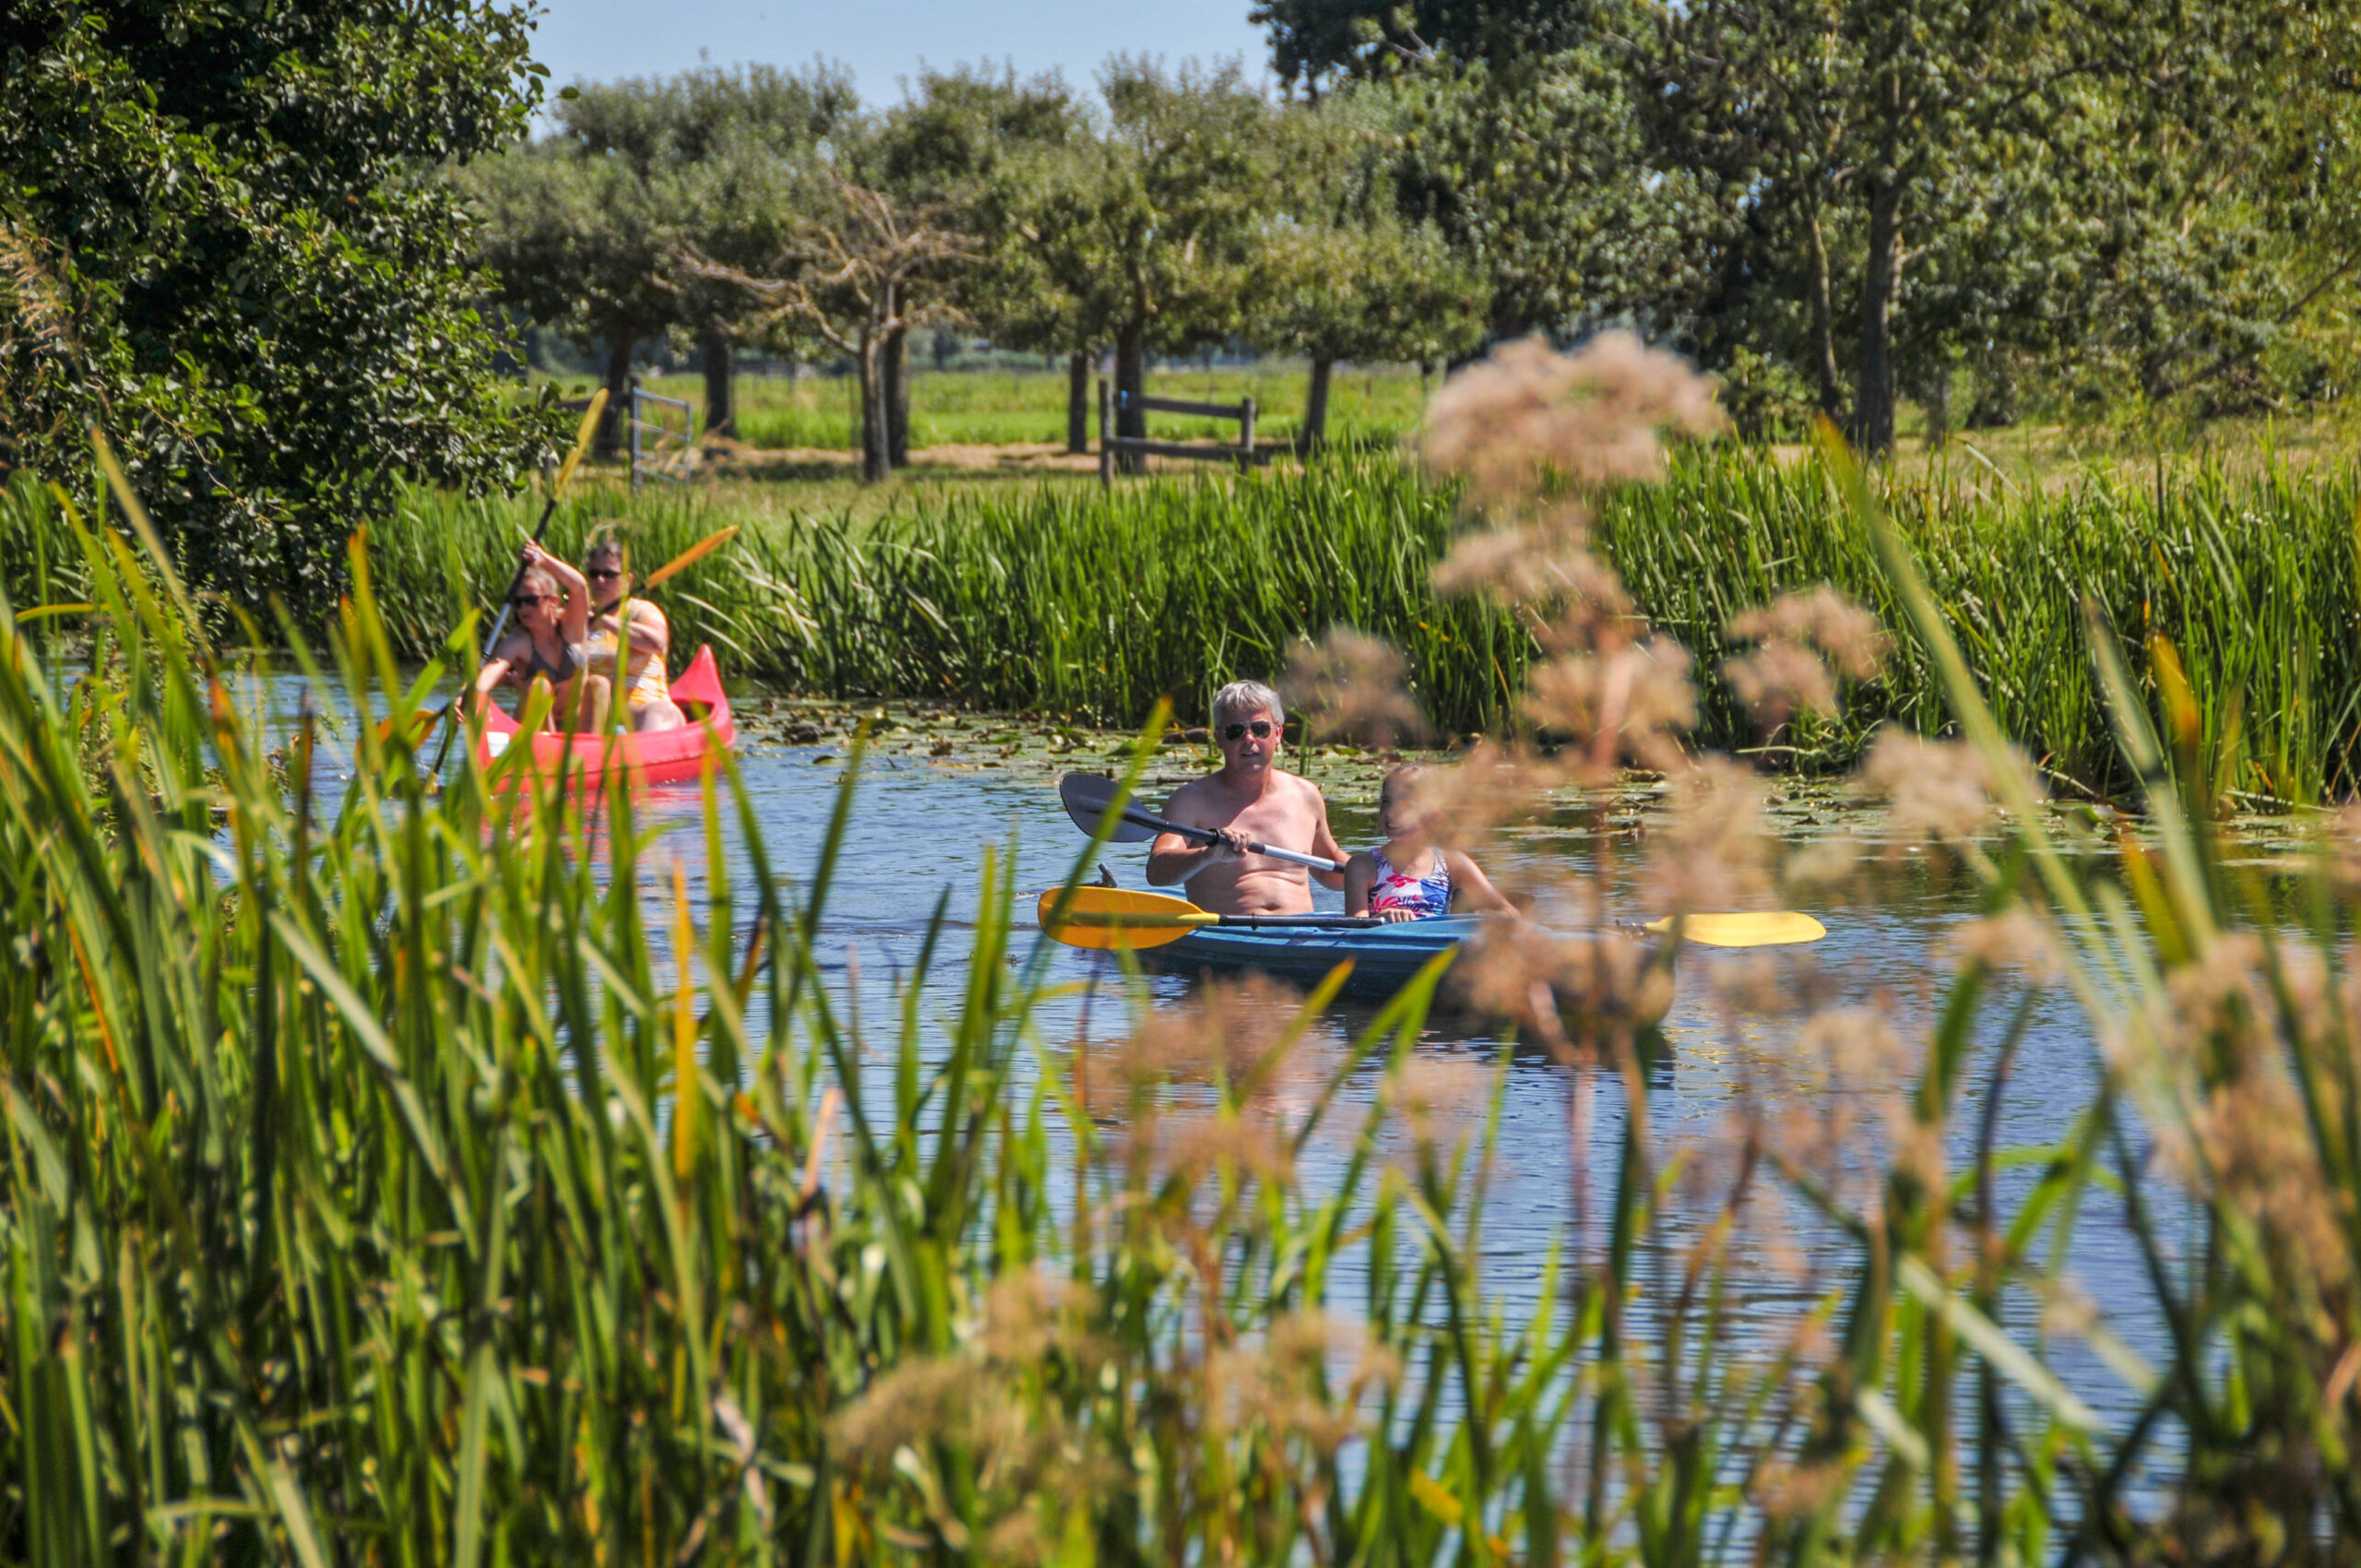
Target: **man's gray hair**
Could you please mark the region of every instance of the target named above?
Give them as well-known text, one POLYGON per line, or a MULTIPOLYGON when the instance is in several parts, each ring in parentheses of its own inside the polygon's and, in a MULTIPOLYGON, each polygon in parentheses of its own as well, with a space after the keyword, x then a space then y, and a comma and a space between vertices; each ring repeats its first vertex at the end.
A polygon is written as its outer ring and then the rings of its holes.
POLYGON ((1272 687, 1255 681, 1236 681, 1223 687, 1214 695, 1211 705, 1212 724, 1217 729, 1235 719, 1259 711, 1266 711, 1275 726, 1284 729, 1285 714, 1281 697, 1272 687))

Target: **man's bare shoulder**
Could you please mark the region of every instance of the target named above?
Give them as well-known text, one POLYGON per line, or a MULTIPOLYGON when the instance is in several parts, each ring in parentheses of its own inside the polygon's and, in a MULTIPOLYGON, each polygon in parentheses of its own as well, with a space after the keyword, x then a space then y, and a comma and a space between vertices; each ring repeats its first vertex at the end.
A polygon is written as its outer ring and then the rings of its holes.
POLYGON ((1324 805, 1324 797, 1318 786, 1309 779, 1296 774, 1285 772, 1275 772, 1275 778, 1285 781, 1286 786, 1291 790, 1298 800, 1316 805, 1324 805))
POLYGON ((1208 776, 1186 782, 1172 792, 1166 804, 1165 814, 1177 820, 1190 821, 1196 814, 1219 811, 1222 804, 1220 790, 1216 776, 1208 776))

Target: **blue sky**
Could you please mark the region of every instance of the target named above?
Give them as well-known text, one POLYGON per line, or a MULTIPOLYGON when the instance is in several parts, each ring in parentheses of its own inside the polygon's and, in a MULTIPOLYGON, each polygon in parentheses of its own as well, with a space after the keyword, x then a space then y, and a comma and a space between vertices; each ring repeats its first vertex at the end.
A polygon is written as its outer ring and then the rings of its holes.
POLYGON ((864 102, 892 102, 901 97, 900 80, 920 67, 981 60, 1012 62, 1024 74, 1057 67, 1076 86, 1088 87, 1098 65, 1113 52, 1160 54, 1175 65, 1184 57, 1243 56, 1250 77, 1268 76, 1264 36, 1245 20, 1252 0, 1158 0, 1151 6, 1095 0, 545 0, 534 53, 551 69, 552 84, 672 73, 694 67, 703 57, 721 65, 754 60, 795 67, 818 56, 841 60, 854 71, 864 102))

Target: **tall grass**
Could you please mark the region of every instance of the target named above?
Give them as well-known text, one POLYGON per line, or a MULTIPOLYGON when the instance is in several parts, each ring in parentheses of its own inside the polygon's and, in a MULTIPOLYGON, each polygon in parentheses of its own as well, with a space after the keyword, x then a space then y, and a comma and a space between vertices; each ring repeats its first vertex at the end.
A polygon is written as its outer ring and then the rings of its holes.
MULTIPOLYGON (((2101 606, 2132 667, 2146 671, 2145 640, 2159 636, 2172 643, 2199 710, 2200 735, 2225 789, 2297 802, 2350 795, 2361 782, 2361 576, 2355 566, 2361 476, 2347 466, 2231 481, 2214 467, 2179 468, 2164 486, 2092 475, 2052 493, 1990 492, 1991 476, 1955 469, 1926 481, 1880 483, 1880 499, 1924 566, 1928 590, 2003 730, 2055 771, 2106 794, 2130 787, 2089 660, 2082 604, 2101 606)), ((1812 725, 1771 739, 1807 766, 1848 765, 1873 726, 1889 719, 1930 734, 1948 724, 1948 699, 1924 638, 1903 612, 1866 530, 1821 457, 1786 465, 1762 453, 1716 448, 1685 455, 1667 485, 1627 489, 1602 514, 1602 540, 1645 615, 1696 651, 1725 654, 1722 630, 1733 614, 1787 591, 1825 581, 1873 606, 1899 641, 1902 657, 1876 686, 1854 695, 1844 724, 1812 725)), ((1758 740, 1727 694, 1713 690, 1702 735, 1711 743, 1741 748, 1758 740)))
MULTIPOLYGON (((1252 478, 1196 477, 1125 487, 1107 500, 1078 489, 927 491, 876 519, 806 515, 768 489, 650 492, 627 503, 599 492, 562 507, 552 539, 571 551, 598 518, 627 507, 646 522, 631 540, 643 571, 729 522, 746 525, 737 541, 659 594, 684 647, 711 640, 730 669, 817 695, 937 699, 1130 725, 1165 696, 1193 719, 1211 690, 1236 676, 1274 677, 1304 642, 1342 623, 1393 639, 1409 659, 1414 692, 1446 734, 1509 730, 1535 644, 1517 616, 1435 594, 1427 576, 1454 533, 1451 499, 1392 457, 1362 457, 1252 478)), ((2135 670, 2152 636, 2170 641, 2189 685, 2213 777, 2237 799, 2308 802, 2351 796, 2361 781, 2361 595, 2354 529, 2361 486, 2351 469, 2275 470, 2252 480, 2195 467, 2158 487, 2094 473, 2047 493, 1990 488, 1972 473, 1876 482, 2003 729, 2070 788, 2113 798, 2130 789, 2086 657, 2081 604, 2100 604, 2135 670)), ((1642 613, 1713 667, 1736 651, 1723 636, 1731 616, 1792 589, 1829 582, 1873 607, 1896 639, 1899 657, 1831 723, 1806 716, 1768 736, 1710 679, 1696 742, 1804 771, 1842 771, 1883 721, 1940 733, 1950 711, 1923 639, 1906 618, 1822 461, 1716 446, 1678 455, 1669 482, 1619 491, 1602 505, 1598 532, 1642 613)), ((432 658, 462 615, 499 595, 535 504, 412 493, 370 538, 389 636, 402 659, 432 658)), ((0 572, 23 604, 82 599, 76 555, 43 494, 21 477, 1 499, 0 572)))
MULTIPOLYGON (((1428 577, 1451 532, 1450 502, 1390 459, 1322 468, 1311 476, 1207 479, 1122 488, 1112 496, 1049 486, 1009 497, 952 491, 872 521, 788 516, 763 520, 658 596, 675 623, 675 641, 712 640, 732 669, 820 695, 900 696, 1055 713, 1128 727, 1168 695, 1191 718, 1222 683, 1284 671, 1295 647, 1337 623, 1381 627, 1406 647, 1420 695, 1440 723, 1465 731, 1504 723, 1532 642, 1509 614, 1437 596, 1428 577)), ((397 648, 413 658, 434 647, 469 600, 503 588, 528 505, 414 495, 372 544, 397 648), (466 593, 453 598, 445 563, 457 553, 466 593)), ((666 493, 635 502, 635 561, 657 564, 734 517, 697 493, 666 493)), ((612 501, 588 500, 565 506, 551 536, 567 550, 612 501)))
MULTIPOLYGON (((2032 910, 2089 1026, 2099 1086, 2055 1148, 1999 1150, 1991 1131, 2023 1023, 1979 1027, 2022 984, 1982 957, 1964 965, 1890 1142, 1850 1148, 1873 1179, 1848 1189, 1758 1124, 1735 1150, 1662 1146, 1647 1111, 1659 1043, 1628 1037, 1568 1073, 1576 1170, 1594 1085, 1624 1098, 1606 1212, 1572 1235, 1536 1313, 1511 1315, 1485 1296, 1483 1211, 1503 1079, 1437 1091, 1414 1049, 1431 975, 1370 1026, 1346 1061, 1273 1097, 1318 1003, 1140 1024, 1127 1066, 1044 1039, 1045 972, 1009 922, 1010 874, 986 858, 964 986, 931 1046, 915 990, 866 1015, 814 953, 853 782, 805 880, 781 878, 731 778, 707 780, 706 899, 658 875, 620 787, 589 817, 550 792, 509 805, 472 769, 431 798, 404 731, 360 727, 345 799, 315 796, 308 719, 281 763, 165 562, 65 516, 97 613, 85 665, 53 664, 0 606, 0 1549, 11 1561, 586 1562, 1501 1562, 2352 1561, 2360 1534, 2361 1004, 2343 944, 2352 884, 2322 863, 2290 907, 2215 849, 2213 782, 2193 699, 2160 661, 2161 737, 2107 635, 2087 645, 2157 837, 2110 861, 2035 810, 1943 614, 1864 487, 1845 493, 2011 816, 2009 853, 1977 857, 1996 908, 2032 910), (1746 1291, 1741 1236, 1772 1175, 1837 1237, 1784 1348, 1746 1291), (2074 1229, 2113 1185, 2149 1270, 2108 1288, 2168 1325, 2158 1362, 2143 1361, 2073 1289, 2074 1229), (2052 1337, 2006 1332, 2010 1303, 2053 1307, 2126 1385, 2130 1411, 2110 1423, 2058 1379, 2052 1337), (1379 1060, 1388 1086, 1367 1115, 1340 1121, 1339 1089, 1379 1060), (749 837, 751 886, 731 887, 718 840, 727 813, 749 837), (1325 1137, 1335 1174, 1313 1185, 1299 1169, 1325 1137), (1975 1054, 1996 1057, 1969 1134, 1975 1054)), ((406 701, 364 570, 320 682, 370 710, 406 701)))
MULTIPOLYGON (((873 1562, 909 1549, 947 1560, 1200 1561, 1243 1545, 1257 1558, 1439 1562, 1464 1532, 1547 1528, 1550 1313, 1519 1323, 1489 1308, 1474 1265, 1483 1194, 1475 1166, 1423 1145, 1407 1175, 1381 1157, 1382 1108, 1335 1127, 1335 1084, 1287 1115, 1267 1095, 1318 1001, 1243 1056, 1204 1036, 1199 1076, 1159 1056, 1111 1075, 1041 1039, 1042 967, 1010 921, 1011 879, 986 852, 965 985, 937 1046, 915 988, 870 1018, 814 955, 851 783, 807 880, 781 878, 732 778, 706 781, 705 898, 647 856, 621 789, 587 815, 549 792, 513 805, 471 770, 430 797, 406 736, 361 728, 341 802, 313 791, 319 726, 306 716, 281 756, 168 569, 64 517, 100 607, 83 674, 45 662, 0 605, 1 940, 0 1157, 0 1553, 16 1562, 873 1562), (718 836, 733 817, 751 842, 752 886, 730 887, 718 836), (1295 1174, 1315 1138, 1342 1155, 1342 1177, 1315 1191, 1295 1174), (1367 1323, 1358 1358, 1328 1313, 1367 1323), (1337 1269, 1347 1251, 1367 1261, 1348 1295, 1337 1269)), ((320 683, 369 710, 400 690, 364 570, 320 683)), ((1373 1024, 1343 1071, 1407 1054, 1431 979, 1373 1024)), ((939 904, 916 972, 927 974, 954 911, 939 904)))

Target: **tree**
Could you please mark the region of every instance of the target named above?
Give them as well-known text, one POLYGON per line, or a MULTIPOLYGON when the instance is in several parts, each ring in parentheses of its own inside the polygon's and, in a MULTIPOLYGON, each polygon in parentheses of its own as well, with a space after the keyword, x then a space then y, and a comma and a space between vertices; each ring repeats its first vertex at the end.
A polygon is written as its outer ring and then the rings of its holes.
POLYGON ((676 261, 691 277, 735 287, 764 304, 769 320, 797 323, 857 361, 862 406, 862 478, 870 483, 884 480, 894 465, 888 420, 887 356, 911 328, 943 318, 946 306, 928 302, 929 285, 976 256, 970 239, 934 221, 934 214, 908 208, 887 193, 854 183, 815 164, 801 199, 795 234, 765 277, 718 262, 685 246, 676 261))
POLYGON ((480 255, 499 278, 499 301, 560 333, 587 353, 603 353, 610 410, 597 432, 595 451, 603 457, 616 451, 635 347, 665 329, 678 312, 677 295, 661 276, 678 243, 678 212, 665 193, 619 160, 587 159, 561 142, 520 146, 471 170, 468 185, 485 219, 480 255))
POLYGON ((1715 314, 1756 314, 1764 279, 1808 312, 1807 362, 1823 409, 1839 401, 1839 340, 1850 343, 1853 432, 1869 451, 1892 448, 1904 347, 1940 358, 1956 342, 2014 333, 2064 343, 2073 323, 2109 331, 2104 303, 2182 324, 2147 334, 2158 345, 2189 341, 2200 319, 2246 315, 2234 301, 2269 228, 2302 216, 2239 181, 2241 172, 2275 183, 2289 164, 2320 163, 2337 122, 2284 113, 2290 96, 2314 103, 2361 64, 2350 15, 2271 0, 2225 0, 2162 9, 2111 0, 1612 0, 1593 13, 1604 32, 1631 40, 1655 172, 1699 175, 1714 196, 1705 240, 1717 252, 1715 274, 1743 284, 1692 302, 1708 335, 1715 314), (1909 268, 1933 281, 1912 323, 1909 268))
POLYGON ((1582 42, 1581 12, 1559 0, 1257 0, 1249 19, 1271 30, 1273 62, 1283 83, 1319 90, 1346 77, 1372 78, 1447 60, 1461 65, 1500 64, 1556 53, 1582 42))
POLYGON ((1282 120, 1285 209, 1265 225, 1249 296, 1254 303, 1252 335, 1258 343, 1302 354, 1311 363, 1302 439, 1310 450, 1324 445, 1332 372, 1341 360, 1440 362, 1467 351, 1480 340, 1489 300, 1472 267, 1453 254, 1434 224, 1405 224, 1395 210, 1396 179, 1403 147, 1391 100, 1362 92, 1331 97, 1315 108, 1294 108, 1282 120))
MULTIPOLYGON (((1038 262, 1038 233, 1026 232, 1016 215, 1041 158, 1084 146, 1092 131, 1081 103, 1056 72, 1021 80, 1011 68, 962 67, 922 73, 909 99, 885 115, 867 155, 876 181, 906 203, 934 211, 973 243, 977 264, 943 274, 942 309, 980 325, 1003 347, 1070 352, 1081 365, 1097 327, 1038 262)), ((890 403, 897 438, 896 463, 904 459, 907 443, 907 377, 898 378, 890 403)), ((1069 445, 1086 450, 1086 439, 1070 377, 1069 445)), ((907 345, 898 339, 888 351, 889 373, 907 362, 907 345)))
MULTIPOLYGON (((1014 220, 1026 233, 1065 236, 1042 258, 1058 287, 1074 302, 1106 302, 1115 344, 1117 386, 1133 400, 1145 392, 1145 362, 1150 350, 1179 354, 1227 339, 1243 327, 1245 295, 1262 220, 1263 199, 1274 178, 1275 107, 1246 83, 1234 62, 1206 71, 1192 63, 1170 74, 1153 62, 1117 56, 1099 78, 1108 115, 1102 134, 1042 161, 1014 220)), ((1133 405, 1121 415, 1121 434, 1145 436, 1145 413, 1133 405)))
POLYGON ((726 430, 733 417, 732 373, 745 302, 742 291, 672 274, 669 259, 681 242, 724 264, 757 267, 779 251, 790 222, 783 206, 793 184, 789 170, 799 155, 856 126, 860 102, 847 68, 821 62, 800 75, 762 65, 701 68, 672 77, 581 86, 557 108, 561 139, 586 159, 622 159, 647 189, 670 233, 656 268, 679 303, 674 316, 697 344, 704 368, 707 430, 726 430))
POLYGON ((539 97, 538 69, 528 63, 528 6, 419 0, 395 10, 359 0, 252 0, 234 7, 187 0, 16 0, 0 20, 0 227, 20 330, 0 330, 0 467, 27 467, 71 486, 92 472, 85 431, 101 426, 191 576, 257 608, 274 592, 305 613, 331 605, 343 579, 345 538, 406 477, 477 488, 515 484, 547 450, 553 422, 495 387, 496 339, 478 312, 469 215, 435 169, 470 160, 517 135, 539 97))
POLYGON ((1085 107, 1054 72, 1022 81, 1010 70, 961 67, 946 73, 924 72, 911 100, 890 113, 880 139, 882 177, 907 198, 943 204, 979 247, 979 264, 960 269, 951 281, 956 308, 1003 347, 1064 354, 1069 358, 1068 450, 1086 452, 1089 350, 1112 334, 1115 295, 1109 279, 1091 275, 1097 260, 1086 233, 1033 225, 1024 216, 1041 208, 1047 184, 1094 167, 1083 153, 1097 132, 1085 107))
POLYGON ((1650 168, 1630 76, 1622 62, 1596 46, 1466 67, 1441 61, 1378 88, 1357 87, 1356 95, 1385 94, 1404 140, 1394 169, 1396 210, 1411 224, 1430 224, 1479 277, 1489 306, 1488 331, 1496 339, 1538 331, 1567 338, 1619 320, 1655 327, 1662 301, 1685 297, 1700 281, 1697 253, 1688 241, 1698 183, 1684 171, 1650 168))
POLYGON ((733 359, 748 303, 743 291, 677 272, 672 260, 685 245, 726 266, 760 267, 785 244, 800 159, 855 124, 858 99, 843 68, 818 65, 801 75, 756 65, 576 87, 559 104, 557 131, 478 169, 471 184, 488 220, 483 257, 502 277, 502 299, 540 323, 557 327, 587 352, 603 352, 611 410, 598 436, 601 455, 614 451, 634 352, 640 342, 679 325, 696 340, 706 370, 707 429, 726 428, 731 419, 733 359))

